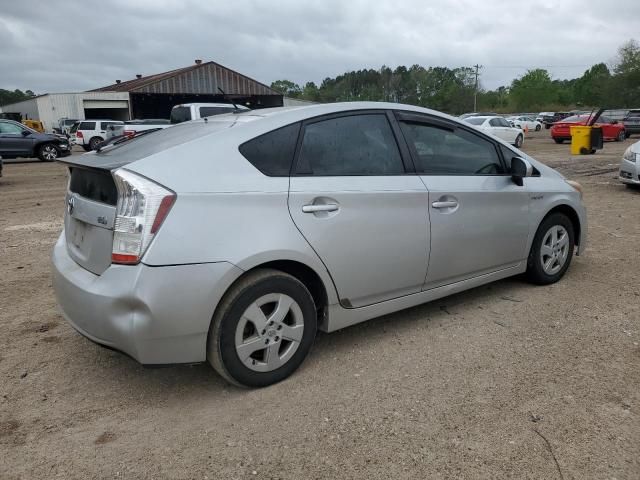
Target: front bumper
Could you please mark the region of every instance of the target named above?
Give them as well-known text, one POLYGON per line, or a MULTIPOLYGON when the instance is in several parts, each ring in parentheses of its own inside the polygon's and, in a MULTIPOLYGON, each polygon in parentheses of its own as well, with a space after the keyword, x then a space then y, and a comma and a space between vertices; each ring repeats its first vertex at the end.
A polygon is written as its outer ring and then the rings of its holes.
POLYGON ((64 317, 78 332, 96 342, 123 352, 143 364, 195 363, 205 361, 208 330, 215 307, 228 287, 243 271, 228 262, 156 267, 139 264, 134 266, 112 265, 101 275, 96 275, 80 267, 68 254, 63 231, 52 253, 54 291, 64 317))
POLYGON ((640 165, 636 162, 631 162, 627 160, 623 159, 620 166, 619 176, 618 179, 622 182, 627 184, 636 185, 640 185, 640 165))

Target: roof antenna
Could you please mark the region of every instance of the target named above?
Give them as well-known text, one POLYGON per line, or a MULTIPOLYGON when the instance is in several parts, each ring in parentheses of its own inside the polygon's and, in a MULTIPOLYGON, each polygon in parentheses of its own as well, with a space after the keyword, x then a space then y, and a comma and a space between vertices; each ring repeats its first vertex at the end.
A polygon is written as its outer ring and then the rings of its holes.
POLYGON ((230 100, 229 101, 234 107, 234 109, 238 110, 238 106, 236 104, 233 100, 233 99, 228 96, 219 86, 218 89, 224 96, 226 100, 230 100))

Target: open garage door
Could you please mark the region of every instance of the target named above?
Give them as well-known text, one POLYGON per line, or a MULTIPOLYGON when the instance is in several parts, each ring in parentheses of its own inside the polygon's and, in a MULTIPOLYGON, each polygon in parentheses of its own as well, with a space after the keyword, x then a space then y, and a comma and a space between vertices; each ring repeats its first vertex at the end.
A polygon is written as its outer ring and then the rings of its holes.
POLYGON ((85 115, 85 119, 98 119, 129 120, 129 102, 126 100, 83 100, 83 106, 85 115))

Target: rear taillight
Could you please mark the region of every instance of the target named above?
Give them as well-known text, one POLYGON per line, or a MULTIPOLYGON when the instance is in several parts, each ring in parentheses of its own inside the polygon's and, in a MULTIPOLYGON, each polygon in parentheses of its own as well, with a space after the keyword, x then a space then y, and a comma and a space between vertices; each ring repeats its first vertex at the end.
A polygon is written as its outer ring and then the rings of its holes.
POLYGON ((176 194, 162 186, 146 178, 124 169, 119 169, 113 174, 118 194, 112 252, 112 262, 120 264, 135 264, 139 263, 147 248, 168 214, 176 199, 176 194))
POLYGON ((77 131, 76 134, 76 138, 83 138, 83 133, 81 131, 77 131))
POLYGON ((132 130, 124 130, 123 133, 124 136, 128 138, 131 138, 135 136, 136 132, 132 130))

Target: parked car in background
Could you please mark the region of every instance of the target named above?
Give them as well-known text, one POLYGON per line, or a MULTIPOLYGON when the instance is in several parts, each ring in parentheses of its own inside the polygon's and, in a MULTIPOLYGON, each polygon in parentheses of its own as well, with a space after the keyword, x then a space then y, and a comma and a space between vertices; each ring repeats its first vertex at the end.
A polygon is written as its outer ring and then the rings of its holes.
POLYGON ((0 156, 6 159, 10 159, 19 157, 26 158, 36 157, 43 161, 52 161, 70 154, 71 150, 69 142, 66 138, 52 134, 42 133, 36 131, 18 122, 10 120, 0 120, 0 156))
POLYGON ((125 136, 130 138, 143 131, 163 129, 172 125, 168 119, 140 119, 127 121, 121 124, 115 124, 107 126, 107 132, 105 136, 105 141, 107 141, 114 137, 125 136))
POLYGON ((542 123, 530 117, 526 116, 512 116, 505 119, 512 123, 514 127, 525 129, 529 130, 540 131, 542 127, 542 123))
POLYGON ((544 112, 548 114, 542 116, 542 120, 541 121, 545 127, 545 129, 550 129, 553 124, 564 119, 572 115, 568 112, 544 112))
POLYGON ((111 125, 125 124, 123 121, 107 120, 82 120, 73 124, 69 132, 71 143, 83 147, 86 151, 95 150, 99 144, 103 142, 106 136, 108 127, 111 125))
POLYGON ((64 135, 69 135, 70 129, 77 122, 81 120, 63 117, 58 120, 58 126, 53 128, 53 132, 64 135))
POLYGON ((536 116, 535 120, 540 122, 543 123, 543 120, 545 116, 550 116, 554 115, 554 112, 541 112, 536 116))
POLYGON ((524 139, 524 133, 520 128, 514 127, 504 118, 499 116, 476 116, 464 118, 464 121, 487 133, 489 133, 519 148, 522 146, 524 139))
POLYGON ((624 153, 622 158, 619 173, 619 180, 629 186, 640 186, 640 142, 637 142, 628 147, 624 153))
POLYGON ((640 134, 640 109, 636 109, 634 110, 630 110, 624 118, 623 121, 627 138, 633 134, 640 134))
POLYGON ((459 116, 458 118, 463 119, 465 119, 469 117, 480 116, 497 116, 497 113, 491 112, 471 112, 469 113, 465 113, 459 116))
POLYGON ((317 330, 331 331, 523 272, 532 283, 549 284, 560 280, 568 268, 576 245, 580 254, 586 245, 586 214, 580 185, 498 139, 439 112, 406 105, 370 102, 353 102, 220 115, 208 121, 198 120, 138 137, 95 154, 71 157, 64 229, 53 250, 53 285, 58 302, 68 323, 94 341, 125 352, 143 364, 208 362, 231 383, 254 387, 268 386, 291 375, 309 353, 317 330))
POLYGON ((176 105, 172 108, 170 116, 170 123, 175 124, 220 114, 242 111, 249 111, 250 109, 244 106, 225 103, 191 103, 189 104, 184 104, 176 105))
MULTIPOLYGON (((586 125, 591 118, 591 114, 582 114, 580 115, 572 116, 564 119, 554 124, 551 129, 551 136, 555 142, 560 144, 567 140, 571 140, 570 127, 573 125, 586 125)), ((626 138, 625 125, 608 117, 601 115, 597 120, 594 126, 602 128, 603 134, 604 141, 624 141, 626 138)))

